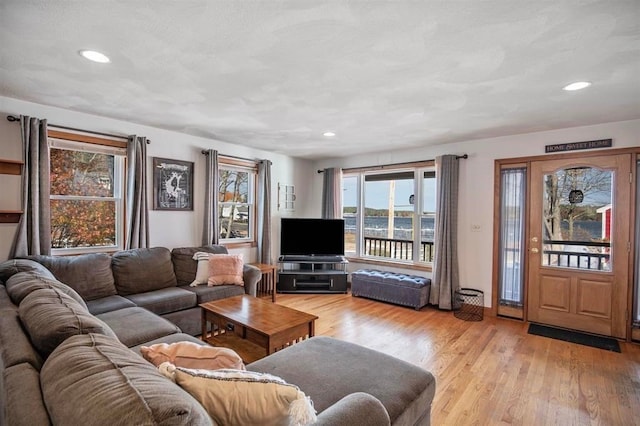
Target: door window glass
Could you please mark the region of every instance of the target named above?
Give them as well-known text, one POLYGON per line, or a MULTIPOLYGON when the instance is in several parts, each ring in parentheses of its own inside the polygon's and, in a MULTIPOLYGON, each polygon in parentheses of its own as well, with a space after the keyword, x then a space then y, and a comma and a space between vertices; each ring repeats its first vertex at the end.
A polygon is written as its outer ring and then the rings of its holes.
POLYGON ((573 167, 559 170, 543 176, 544 193, 542 219, 543 251, 542 266, 607 271, 611 270, 612 254, 610 248, 613 235, 613 201, 612 194, 613 172, 591 167, 573 167))

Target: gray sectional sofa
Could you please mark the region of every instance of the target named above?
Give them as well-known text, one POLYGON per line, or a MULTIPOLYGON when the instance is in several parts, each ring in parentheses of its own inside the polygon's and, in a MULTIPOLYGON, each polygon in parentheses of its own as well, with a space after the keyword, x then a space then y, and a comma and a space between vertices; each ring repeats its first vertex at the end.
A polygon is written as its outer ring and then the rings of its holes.
MULTIPOLYGON (((212 425, 212 420, 202 406, 184 390, 164 377, 140 355, 139 346, 182 341, 203 342, 192 336, 199 332, 200 312, 197 303, 237 294, 239 289, 253 295, 261 273, 254 268, 245 270, 245 286, 187 287, 196 274, 195 262, 191 258, 196 251, 225 252, 224 246, 169 249, 162 248, 130 250, 112 255, 90 255, 54 258, 41 256, 0 262, 0 425, 103 424, 143 425, 212 425)), ((246 369, 274 374, 298 386, 314 401, 320 425, 384 424, 405 425, 429 425, 431 404, 435 390, 435 380, 429 372, 389 356, 356 345, 325 337, 314 337, 248 365, 246 369)))

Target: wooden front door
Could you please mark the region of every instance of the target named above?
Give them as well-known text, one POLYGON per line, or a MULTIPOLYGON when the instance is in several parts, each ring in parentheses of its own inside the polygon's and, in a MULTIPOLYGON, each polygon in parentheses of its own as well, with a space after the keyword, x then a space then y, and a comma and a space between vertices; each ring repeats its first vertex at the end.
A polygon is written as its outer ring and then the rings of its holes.
POLYGON ((632 239, 630 235, 631 157, 628 153, 619 155, 535 161, 531 163, 529 231, 528 252, 528 317, 529 321, 624 339, 627 333, 626 321, 629 284, 629 250, 632 239), (592 220, 596 214, 602 218, 600 229, 585 229, 596 222, 592 220))

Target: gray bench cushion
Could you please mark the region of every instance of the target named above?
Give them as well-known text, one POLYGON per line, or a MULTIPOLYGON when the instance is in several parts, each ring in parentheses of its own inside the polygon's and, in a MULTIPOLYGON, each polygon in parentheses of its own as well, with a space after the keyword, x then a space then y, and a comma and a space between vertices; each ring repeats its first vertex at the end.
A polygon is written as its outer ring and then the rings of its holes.
POLYGON ((352 295, 369 298, 415 308, 419 309, 428 304, 431 284, 431 279, 424 277, 387 271, 382 271, 367 269, 363 269, 352 273, 352 295))
POLYGON ((143 308, 137 307, 131 307, 101 314, 95 316, 110 326, 117 337, 125 346, 131 347, 162 337, 182 331, 175 325, 165 319, 158 316, 143 308))
POLYGON ((393 425, 414 425, 428 413, 435 393, 435 379, 431 373, 418 367, 388 355, 354 344, 327 337, 313 337, 248 365, 247 370, 269 373, 281 377, 289 383, 295 384, 311 398, 316 409, 321 412, 348 395, 358 392, 367 392, 381 401, 388 413, 393 425))

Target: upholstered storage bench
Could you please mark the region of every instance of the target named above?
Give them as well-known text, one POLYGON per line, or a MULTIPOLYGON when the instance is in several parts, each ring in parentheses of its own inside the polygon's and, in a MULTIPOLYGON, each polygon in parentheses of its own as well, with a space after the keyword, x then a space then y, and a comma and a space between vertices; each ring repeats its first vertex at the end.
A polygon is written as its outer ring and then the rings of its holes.
POLYGON ((430 291, 431 281, 429 278, 393 272, 367 269, 362 269, 352 273, 352 281, 351 288, 353 296, 359 296, 411 307, 418 310, 428 303, 430 291))

